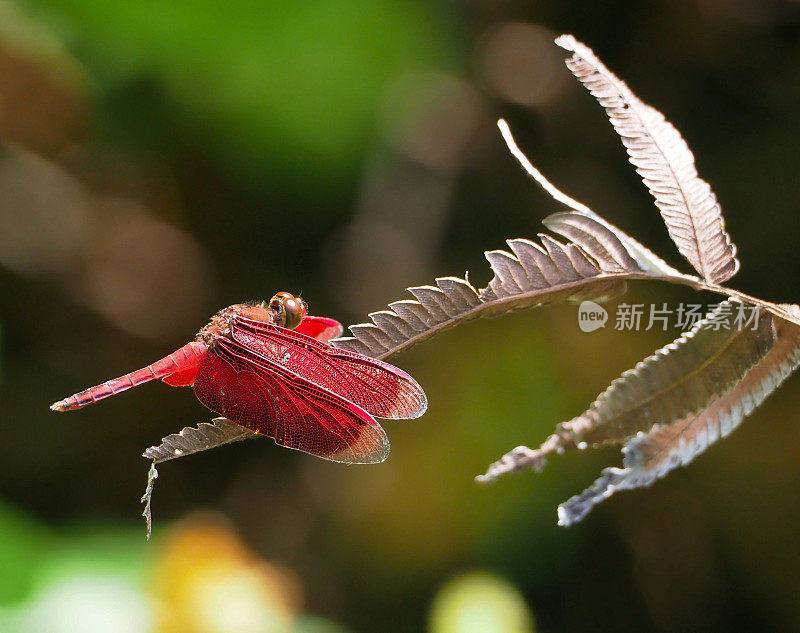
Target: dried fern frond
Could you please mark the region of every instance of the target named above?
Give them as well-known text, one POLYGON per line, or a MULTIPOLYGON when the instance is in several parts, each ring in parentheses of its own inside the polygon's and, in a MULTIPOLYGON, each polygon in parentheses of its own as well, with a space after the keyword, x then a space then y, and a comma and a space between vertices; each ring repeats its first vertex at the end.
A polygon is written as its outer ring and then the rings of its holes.
MULTIPOLYGON (((768 313, 763 316, 764 323, 768 325, 768 337, 763 327, 757 332, 749 331, 754 351, 769 343, 769 348, 731 388, 718 390, 713 400, 700 411, 685 415, 672 424, 659 423, 647 433, 641 431, 623 447, 623 468, 607 468, 588 489, 558 507, 559 525, 567 526, 582 519, 594 506, 617 491, 648 486, 678 466, 686 465, 720 438, 726 437, 800 365, 800 326, 768 313)), ((784 306, 799 310, 798 306, 784 306)))
POLYGON ((719 325, 719 317, 738 305, 730 301, 725 301, 687 332, 625 372, 609 386, 583 414, 558 426, 556 431, 563 441, 576 446, 582 444, 591 446, 622 441, 634 434, 657 425, 668 425, 703 410, 719 396, 740 382, 752 366, 758 363, 776 343, 777 335, 773 317, 769 314, 759 316, 757 328, 725 329, 719 325))
POLYGON ((614 380, 585 412, 569 421, 558 424, 554 433, 536 450, 519 447, 490 466, 485 474, 477 479, 481 482, 488 482, 503 474, 527 467, 542 470, 549 454, 577 448, 581 449, 608 443, 620 443, 640 432, 649 430, 655 425, 667 426, 704 411, 722 394, 734 388, 746 375, 772 348, 777 340, 776 317, 769 313, 760 313, 756 329, 725 329, 720 326, 720 317, 740 305, 729 300, 722 303, 708 316, 682 335, 614 380))
POLYGON ((800 306, 780 305, 775 310, 760 312, 756 329, 713 329, 719 315, 738 304, 727 300, 688 332, 623 374, 581 415, 557 426, 556 431, 536 450, 519 446, 491 466, 477 481, 488 482, 503 474, 527 467, 540 470, 545 466, 547 456, 569 449, 582 449, 602 444, 627 442, 623 448, 625 469, 607 468, 594 484, 559 507, 559 524, 566 526, 582 519, 595 505, 619 490, 647 486, 679 465, 686 464, 720 438, 728 435, 800 365, 800 326, 779 316, 787 311, 800 316, 800 306))
POLYGON ((611 122, 625 145, 631 162, 636 168, 653 197, 665 221, 670 235, 681 253, 708 283, 722 283, 734 275, 740 266, 735 256, 736 250, 724 228, 724 222, 719 204, 708 183, 699 177, 695 168, 694 157, 681 135, 658 111, 640 100, 625 83, 608 70, 589 48, 570 35, 564 35, 556 39, 556 44, 574 54, 566 63, 568 67, 605 109, 611 122))
MULTIPOLYGON (((516 158, 520 165, 537 184, 557 202, 572 210, 589 217, 615 234, 619 240, 623 242, 630 253, 638 263, 642 269, 648 272, 669 277, 682 277, 681 273, 672 267, 646 247, 617 227, 608 222, 584 204, 563 193, 542 174, 528 159, 518 146, 505 120, 500 119, 497 124, 511 154, 516 158)), ((556 230, 550 223, 559 214, 554 214, 542 222, 552 230, 556 230)))
POLYGON ((332 346, 366 355, 382 360, 399 351, 463 322, 479 317, 482 303, 477 291, 466 278, 445 277, 436 279, 436 286, 429 285, 409 288, 408 291, 416 298, 398 301, 389 305, 389 309, 369 314, 372 323, 349 326, 353 337, 341 337, 330 342, 332 346))
POLYGON ((145 519, 147 540, 151 537, 152 523, 151 505, 155 481, 158 476, 157 464, 173 459, 218 447, 230 443, 260 437, 260 435, 224 417, 214 418, 211 423, 201 423, 196 427, 185 427, 178 433, 169 435, 163 438, 161 444, 147 448, 143 453, 144 457, 152 460, 146 489, 140 501, 145 505, 142 515, 145 519))
POLYGON ((161 444, 147 448, 143 453, 143 457, 150 459, 156 464, 202 451, 233 442, 259 437, 260 435, 224 417, 214 418, 211 423, 201 423, 196 427, 186 427, 178 433, 169 435, 163 438, 161 444))
POLYGON ((372 322, 349 327, 353 336, 332 340, 331 345, 382 359, 404 350, 445 330, 475 318, 496 315, 568 299, 599 298, 624 291, 624 281, 630 279, 663 278, 644 269, 629 251, 621 239, 608 225, 582 213, 562 212, 547 218, 549 228, 572 241, 562 243, 545 234, 539 234, 540 244, 524 239, 508 240, 510 251, 497 250, 484 253, 494 274, 487 287, 478 292, 466 279, 451 277, 436 279, 437 286, 414 287, 408 290, 416 299, 390 303, 391 310, 369 314, 372 322))

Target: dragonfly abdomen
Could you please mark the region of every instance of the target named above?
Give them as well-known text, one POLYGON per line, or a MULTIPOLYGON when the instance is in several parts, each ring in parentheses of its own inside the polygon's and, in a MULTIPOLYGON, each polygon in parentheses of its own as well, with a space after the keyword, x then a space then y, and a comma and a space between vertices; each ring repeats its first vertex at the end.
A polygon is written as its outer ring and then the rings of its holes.
POLYGON ((55 411, 65 411, 78 409, 146 382, 156 379, 163 379, 179 372, 187 373, 196 368, 207 349, 206 345, 201 341, 192 341, 169 355, 146 367, 87 389, 55 403, 50 408, 55 411))

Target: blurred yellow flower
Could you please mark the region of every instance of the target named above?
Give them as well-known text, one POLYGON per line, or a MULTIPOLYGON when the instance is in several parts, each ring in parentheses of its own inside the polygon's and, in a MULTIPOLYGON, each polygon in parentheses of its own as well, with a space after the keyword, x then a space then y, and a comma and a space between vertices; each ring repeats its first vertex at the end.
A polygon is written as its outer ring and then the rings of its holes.
POLYGON ((534 633, 535 629, 532 616, 520 592, 509 582, 497 576, 484 572, 469 572, 449 581, 438 593, 432 606, 429 621, 429 633, 534 633))
POLYGON ((154 570, 151 586, 155 612, 155 633, 280 633, 291 629, 301 601, 301 590, 299 581, 292 572, 264 562, 248 549, 222 521, 205 516, 194 518, 177 525, 167 536, 162 546, 163 550, 154 570))

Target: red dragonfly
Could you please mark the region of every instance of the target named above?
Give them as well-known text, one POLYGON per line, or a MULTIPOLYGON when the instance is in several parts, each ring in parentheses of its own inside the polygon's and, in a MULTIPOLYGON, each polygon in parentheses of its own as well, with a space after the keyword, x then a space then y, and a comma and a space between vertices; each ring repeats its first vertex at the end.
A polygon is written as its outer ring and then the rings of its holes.
POLYGON ((392 365, 355 353, 330 346, 327 342, 343 333, 341 324, 330 318, 308 316, 305 301, 286 292, 279 292, 270 301, 255 305, 237 304, 220 310, 198 334, 196 339, 151 365, 81 392, 53 404, 50 409, 57 411, 77 409, 154 379, 159 379, 171 386, 192 386, 199 401, 213 411, 249 429, 272 438, 279 445, 343 463, 376 463, 385 460, 389 452, 389 443, 384 431, 373 417, 396 419, 420 417, 428 407, 425 393, 412 377, 392 365))

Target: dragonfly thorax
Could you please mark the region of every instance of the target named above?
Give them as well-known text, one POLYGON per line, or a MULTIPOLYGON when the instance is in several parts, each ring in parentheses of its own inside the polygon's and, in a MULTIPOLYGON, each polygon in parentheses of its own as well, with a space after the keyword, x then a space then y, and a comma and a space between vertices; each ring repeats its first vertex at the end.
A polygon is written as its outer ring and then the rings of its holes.
POLYGON ((276 325, 290 329, 295 329, 306 315, 307 310, 305 302, 301 299, 287 292, 280 292, 273 296, 269 302, 261 302, 257 304, 234 304, 223 309, 213 316, 209 323, 199 331, 196 339, 211 345, 217 338, 230 336, 231 331, 231 324, 239 316, 255 321, 276 325))

